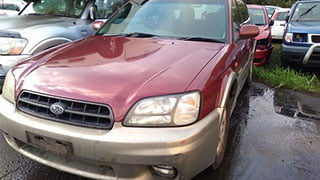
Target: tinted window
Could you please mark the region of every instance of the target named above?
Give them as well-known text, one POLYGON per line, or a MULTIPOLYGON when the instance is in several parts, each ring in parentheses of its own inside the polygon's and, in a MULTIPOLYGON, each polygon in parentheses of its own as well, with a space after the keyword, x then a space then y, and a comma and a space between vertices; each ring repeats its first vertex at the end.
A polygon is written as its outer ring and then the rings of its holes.
POLYGON ((221 41, 227 41, 227 25, 226 0, 204 0, 200 1, 188 0, 181 1, 175 0, 151 0, 140 6, 135 3, 129 3, 107 22, 103 28, 97 34, 128 34, 136 32, 155 35, 165 37, 185 38, 192 37, 197 37, 215 39, 221 41))
POLYGON ((266 25, 266 18, 263 10, 261 9, 249 9, 249 13, 251 18, 251 21, 254 23, 252 24, 259 25, 266 25))
POLYGON ((307 3, 298 3, 294 11, 294 13, 291 20, 294 21, 320 21, 320 2, 311 2, 307 3))

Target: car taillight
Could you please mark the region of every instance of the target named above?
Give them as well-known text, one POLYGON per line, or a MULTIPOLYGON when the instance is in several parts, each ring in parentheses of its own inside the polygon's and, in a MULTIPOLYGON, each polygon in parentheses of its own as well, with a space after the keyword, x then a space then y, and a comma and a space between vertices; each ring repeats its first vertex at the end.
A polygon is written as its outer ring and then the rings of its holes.
POLYGON ((278 16, 279 13, 277 11, 272 18, 274 20, 276 20, 278 16))

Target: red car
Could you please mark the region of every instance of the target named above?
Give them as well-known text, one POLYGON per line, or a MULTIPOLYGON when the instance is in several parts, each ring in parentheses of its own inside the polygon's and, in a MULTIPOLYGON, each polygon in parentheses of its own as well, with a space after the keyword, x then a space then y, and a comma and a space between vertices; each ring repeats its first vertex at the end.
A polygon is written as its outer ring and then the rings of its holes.
POLYGON ((188 0, 151 0, 140 3, 136 1, 129 1, 111 17, 95 36, 48 50, 14 66, 9 72, 5 81, 3 93, 0 99, 0 127, 4 134, 6 140, 13 149, 34 160, 60 170, 95 179, 190 179, 208 167, 218 168, 223 159, 228 136, 229 118, 233 111, 238 96, 246 81, 250 83, 255 42, 254 37, 260 32, 255 25, 242 25, 250 19, 245 4, 240 0, 206 0, 202 1, 188 0))
POLYGON ((256 37, 257 43, 255 56, 254 65, 259 66, 265 65, 269 60, 273 49, 272 44, 271 26, 273 25, 274 21, 272 20, 269 21, 268 15, 267 11, 264 6, 254 5, 247 5, 252 23, 258 26, 260 30, 260 34, 256 37))

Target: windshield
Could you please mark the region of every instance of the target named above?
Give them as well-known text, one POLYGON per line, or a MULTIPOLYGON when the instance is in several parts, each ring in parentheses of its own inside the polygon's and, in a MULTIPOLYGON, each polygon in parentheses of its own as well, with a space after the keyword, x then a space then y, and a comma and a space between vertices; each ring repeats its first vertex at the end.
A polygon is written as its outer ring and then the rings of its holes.
POLYGON ((86 6, 87 0, 40 0, 29 4, 28 6, 22 14, 28 14, 47 15, 65 16, 68 17, 79 17, 86 6))
POLYGON ((115 35, 142 34, 152 36, 172 38, 183 38, 191 40, 211 39, 223 42, 227 42, 227 17, 225 0, 217 0, 213 1, 209 0, 186 0, 182 1, 178 0, 150 0, 141 5, 135 3, 129 2, 104 25, 97 34, 100 35, 115 35))
POLYGON ((266 21, 267 23, 266 18, 264 12, 262 9, 249 9, 249 14, 253 22, 253 24, 258 25, 266 25, 266 21))
POLYGON ((296 8, 295 9, 294 13, 291 20, 294 21, 320 21, 320 2, 312 2, 308 3, 301 3, 297 4, 296 8))

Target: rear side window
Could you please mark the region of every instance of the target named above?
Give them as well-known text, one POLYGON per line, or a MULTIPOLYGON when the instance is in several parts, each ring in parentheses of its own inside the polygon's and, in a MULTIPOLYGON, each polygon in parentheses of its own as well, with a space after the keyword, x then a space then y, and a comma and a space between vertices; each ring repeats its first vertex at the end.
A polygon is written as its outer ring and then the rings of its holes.
POLYGON ((281 21, 285 21, 288 14, 288 12, 278 12, 278 14, 276 20, 281 21))

